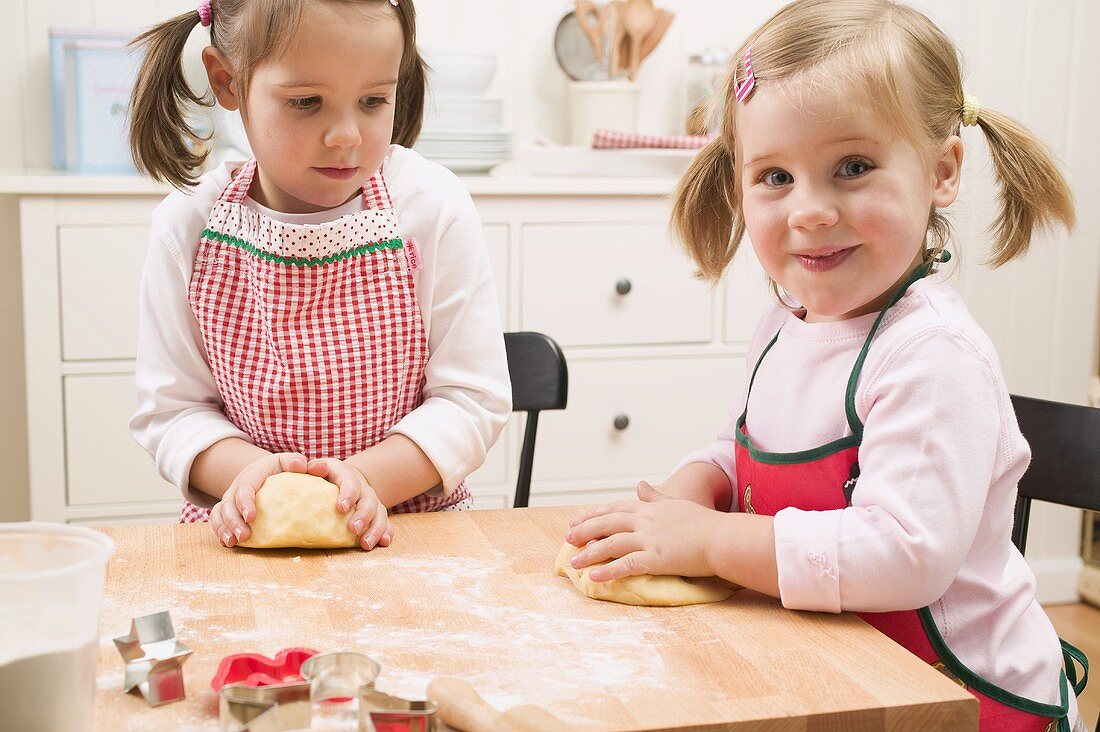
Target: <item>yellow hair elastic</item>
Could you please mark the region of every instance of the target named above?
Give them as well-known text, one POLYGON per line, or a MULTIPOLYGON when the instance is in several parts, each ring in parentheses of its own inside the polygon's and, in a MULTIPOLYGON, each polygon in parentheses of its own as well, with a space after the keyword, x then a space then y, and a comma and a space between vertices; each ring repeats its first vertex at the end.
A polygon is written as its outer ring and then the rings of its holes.
POLYGON ((963 105, 961 113, 961 121, 963 126, 974 126, 977 122, 980 111, 980 105, 977 98, 972 96, 966 96, 963 105))

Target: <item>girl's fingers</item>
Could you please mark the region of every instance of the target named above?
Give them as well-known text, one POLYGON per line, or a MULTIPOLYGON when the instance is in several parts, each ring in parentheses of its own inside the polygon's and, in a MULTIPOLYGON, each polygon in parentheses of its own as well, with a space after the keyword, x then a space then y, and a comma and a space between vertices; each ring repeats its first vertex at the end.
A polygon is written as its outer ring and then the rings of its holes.
POLYGON ((580 569, 590 565, 605 561, 618 559, 638 551, 641 547, 634 533, 616 533, 598 541, 593 542, 587 545, 570 560, 570 564, 575 568, 580 569))
POLYGON ((637 493, 639 500, 646 502, 654 502, 664 500, 668 500, 670 497, 660 492, 646 481, 640 481, 637 486, 637 493))
POLYGON ((211 509, 210 520, 211 527, 215 534, 225 547, 231 547, 234 540, 233 534, 227 527, 225 522, 221 515, 221 508, 222 504, 220 502, 211 509))
POLYGON ((573 527, 566 533, 566 541, 578 547, 583 546, 594 539, 601 539, 622 532, 628 532, 633 531, 635 517, 633 513, 611 513, 604 515, 599 515, 573 527))
POLYGON ((241 488, 232 485, 227 493, 230 498, 224 498, 220 503, 222 510, 222 517, 227 529, 233 534, 233 542, 226 545, 231 546, 247 538, 248 534, 247 524, 244 520, 236 501, 236 492, 241 488))
MULTIPOLYGON (((387 528, 378 543, 378 546, 387 547, 391 545, 393 540, 394 532, 392 523, 388 523, 387 528)), ((386 521, 388 522, 388 516, 386 521)))
POLYGON ((239 515, 245 523, 250 523, 254 519, 256 514, 255 501, 255 488, 248 483, 242 483, 237 485, 237 490, 234 492, 233 501, 239 515))
POLYGON ((649 555, 642 551, 635 551, 599 567, 592 569, 589 574, 590 579, 596 582, 601 582, 649 573, 649 555))
POLYGON ((594 508, 575 518, 570 521, 570 527, 574 527, 595 517, 605 515, 611 513, 620 513, 632 512, 637 507, 637 501, 621 501, 613 503, 607 504, 594 508))
POLYGON ((350 530, 357 535, 362 536, 372 522, 381 507, 373 493, 370 494, 364 494, 359 500, 358 504, 349 517, 348 525, 350 530))
POLYGON ((366 493, 366 488, 360 475, 354 471, 348 469, 341 464, 339 468, 334 470, 328 479, 336 484, 339 489, 336 504, 337 510, 342 513, 346 513, 354 507, 366 493))
POLYGON ((243 522, 232 500, 223 500, 215 506, 215 510, 219 509, 220 518, 218 534, 227 547, 233 547, 239 540, 236 530, 243 522))
POLYGON ((380 505, 378 505, 376 512, 368 528, 363 537, 361 544, 368 551, 376 546, 387 529, 388 525, 388 519, 386 510, 380 505))
POLYGON ((326 478, 333 471, 327 459, 313 459, 307 464, 306 471, 309 474, 319 477, 326 478))
POLYGON ((299 453, 278 453, 277 456, 279 465, 282 471, 297 472, 302 473, 306 472, 308 462, 305 456, 299 453))

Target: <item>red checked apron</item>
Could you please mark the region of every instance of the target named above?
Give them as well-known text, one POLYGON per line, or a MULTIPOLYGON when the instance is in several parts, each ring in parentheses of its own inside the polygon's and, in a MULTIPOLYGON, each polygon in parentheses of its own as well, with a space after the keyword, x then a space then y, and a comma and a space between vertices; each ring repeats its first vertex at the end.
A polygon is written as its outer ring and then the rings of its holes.
MULTIPOLYGON (((420 405, 428 352, 425 331, 414 291, 415 252, 399 237, 397 220, 381 171, 363 186, 365 209, 322 225, 294 225, 275 221, 244 203, 257 166, 255 159, 244 165, 216 201, 202 235, 189 288, 189 301, 198 321, 210 366, 228 417, 256 445, 271 452, 298 452, 310 458, 346 458, 378 443, 399 420, 420 405)), ((390 509, 397 514, 467 507, 470 495, 464 484, 448 497, 428 492, 390 509)), ((210 511, 187 502, 181 514, 181 522, 207 521, 210 511)))
MULTIPOLYGON (((859 475, 858 453, 864 428, 855 411, 856 384, 873 338, 887 310, 897 302, 912 283, 929 272, 930 265, 924 265, 898 290, 873 324, 851 373, 846 390, 846 413, 852 435, 813 449, 790 453, 770 453, 755 449, 746 427, 747 407, 738 420, 735 447, 739 511, 771 516, 788 506, 809 511, 840 510, 850 505, 859 475)), ((972 693, 980 702, 980 729, 984 732, 1042 732, 1049 729, 1069 732, 1067 670, 1076 695, 1080 693, 1087 679, 1087 660, 1081 652, 1062 642, 1066 670, 1061 673, 1061 704, 1057 706, 1035 702, 1003 690, 973 673, 959 661, 947 646, 936 626, 928 607, 915 610, 878 613, 857 613, 860 617, 920 658, 947 675, 972 693), (1085 674, 1078 685, 1074 658, 1082 663, 1085 674)), ((750 378, 749 393, 765 356, 778 339, 780 331, 763 351, 750 378)))

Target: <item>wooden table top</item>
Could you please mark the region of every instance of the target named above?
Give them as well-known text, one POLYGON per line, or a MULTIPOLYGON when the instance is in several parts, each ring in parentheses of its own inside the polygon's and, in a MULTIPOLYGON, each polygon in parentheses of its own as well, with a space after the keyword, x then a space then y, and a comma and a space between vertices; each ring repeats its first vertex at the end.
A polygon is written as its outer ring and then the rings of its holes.
POLYGON ((978 703, 965 691, 854 616, 785 611, 776 599, 742 590, 723 603, 677 608, 641 608, 589 600, 551 569, 575 506, 394 516, 395 543, 367 554, 359 550, 231 550, 220 546, 207 525, 119 526, 102 529, 119 544, 110 564, 102 617, 96 705, 96 730, 217 730, 217 697, 209 684, 223 655, 250 652, 271 656, 284 647, 305 646, 321 651, 357 650, 382 664, 377 689, 406 698, 424 698, 428 681, 443 674, 463 678, 499 710, 526 703, 538 704, 579 729, 818 730, 976 730, 978 703), (187 700, 151 709, 137 693, 123 694, 123 665, 111 639, 129 632, 130 618, 169 609, 178 638, 194 652, 184 665, 187 700))

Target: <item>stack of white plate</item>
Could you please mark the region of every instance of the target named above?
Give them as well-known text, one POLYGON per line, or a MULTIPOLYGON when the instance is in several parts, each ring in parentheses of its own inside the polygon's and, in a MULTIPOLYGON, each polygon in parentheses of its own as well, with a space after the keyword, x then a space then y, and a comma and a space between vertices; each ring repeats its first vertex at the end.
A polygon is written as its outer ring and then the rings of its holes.
POLYGON ((428 77, 428 95, 425 106, 424 127, 414 148, 424 156, 457 172, 484 172, 511 158, 511 135, 503 126, 501 99, 484 97, 496 67, 496 57, 490 54, 449 51, 438 49, 420 49, 432 69, 428 77))

